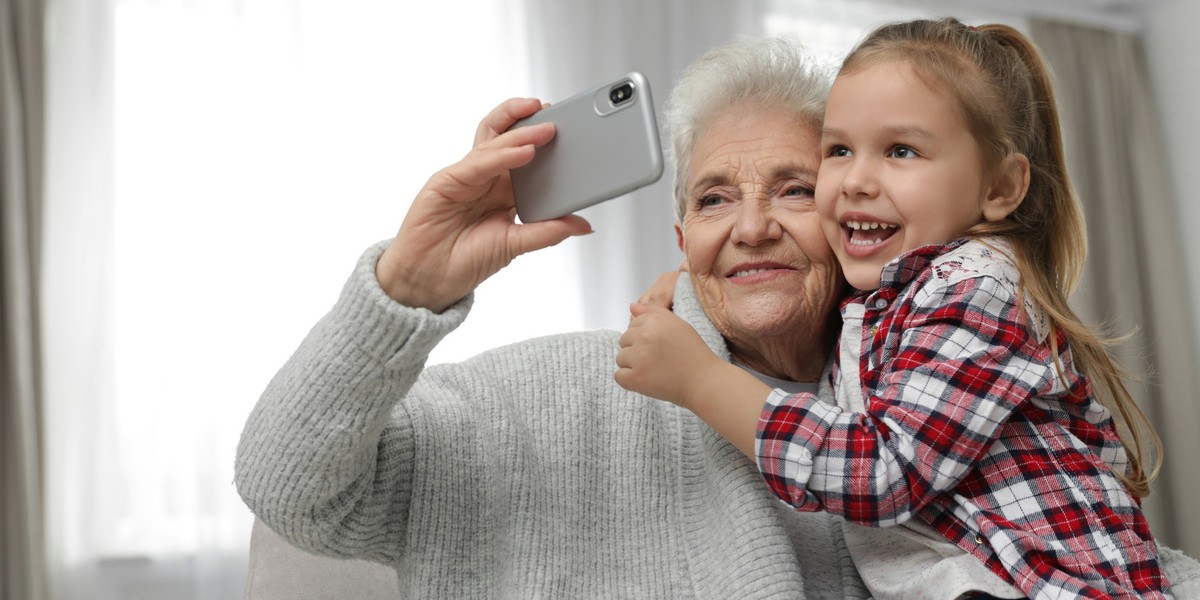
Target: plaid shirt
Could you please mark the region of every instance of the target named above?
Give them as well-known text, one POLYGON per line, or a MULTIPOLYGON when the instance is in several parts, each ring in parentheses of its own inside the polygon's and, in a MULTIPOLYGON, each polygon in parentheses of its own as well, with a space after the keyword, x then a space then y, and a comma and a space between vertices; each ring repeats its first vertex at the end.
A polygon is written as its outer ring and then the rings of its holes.
MULTIPOLYGON (((1168 597, 1153 538, 1141 509, 1113 472, 1125 472, 1129 465, 1109 411, 1095 400, 1087 377, 1074 369, 1065 336, 1056 337, 1064 377, 1055 366, 1045 316, 1030 303, 1018 303, 1018 273, 1000 243, 959 240, 948 245, 919 248, 894 260, 883 269, 880 289, 848 298, 843 306, 861 302, 865 308, 859 369, 865 412, 852 412, 821 402, 814 394, 773 392, 761 415, 757 435, 758 464, 773 493, 800 510, 826 510, 863 525, 891 527, 916 515, 1032 598, 1168 597)), ((846 365, 838 365, 831 374, 833 389, 838 389, 846 365)))

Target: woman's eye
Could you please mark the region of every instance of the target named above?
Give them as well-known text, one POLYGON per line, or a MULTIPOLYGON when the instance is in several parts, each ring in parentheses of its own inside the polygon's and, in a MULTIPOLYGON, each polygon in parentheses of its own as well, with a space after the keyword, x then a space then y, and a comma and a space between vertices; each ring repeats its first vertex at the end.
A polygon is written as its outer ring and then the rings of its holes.
POLYGON ((893 147, 888 156, 892 158, 898 158, 903 159, 910 158, 914 158, 918 156, 915 150, 909 147, 902 145, 898 145, 893 147))
POLYGON ((792 186, 784 189, 784 195, 791 197, 810 197, 814 195, 815 191, 813 188, 804 186, 792 186))
POLYGON ((725 201, 722 197, 715 195, 710 195, 699 198, 697 204, 698 208, 702 208, 719 205, 725 201))

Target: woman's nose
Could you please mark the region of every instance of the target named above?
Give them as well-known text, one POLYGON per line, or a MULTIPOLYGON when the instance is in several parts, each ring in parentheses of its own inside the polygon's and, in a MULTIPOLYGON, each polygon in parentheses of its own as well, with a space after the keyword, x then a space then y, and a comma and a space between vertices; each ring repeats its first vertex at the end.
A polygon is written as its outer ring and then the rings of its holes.
POLYGON ((763 242, 778 239, 782 236, 782 227, 775 217, 772 207, 761 201, 748 199, 739 204, 737 218, 731 233, 732 241, 753 246, 763 242))
POLYGON ((855 158, 844 169, 841 184, 842 194, 850 198, 871 198, 876 196, 879 192, 876 166, 861 158, 855 158))

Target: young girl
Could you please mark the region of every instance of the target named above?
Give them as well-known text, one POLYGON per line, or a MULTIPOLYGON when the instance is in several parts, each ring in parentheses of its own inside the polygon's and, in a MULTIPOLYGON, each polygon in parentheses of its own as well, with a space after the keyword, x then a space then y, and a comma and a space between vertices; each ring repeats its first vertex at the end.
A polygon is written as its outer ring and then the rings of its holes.
MULTIPOLYGON (((1067 176, 1053 94, 1045 67, 1031 41, 1007 26, 970 27, 949 19, 888 25, 876 30, 847 57, 829 96, 821 142, 824 155, 816 188, 816 211, 848 281, 857 291, 842 303, 843 331, 830 381, 838 406, 822 402, 815 394, 774 392, 746 371, 717 359, 687 325, 662 308, 634 305, 634 319, 622 339, 616 379, 622 386, 689 408, 758 463, 770 490, 799 510, 827 510, 860 524, 887 528, 916 518, 1029 597, 1163 597, 1168 593, 1154 541, 1136 498, 1145 495, 1154 470, 1144 467, 1143 436, 1158 439, 1122 385, 1104 342, 1074 315, 1066 300, 1077 281, 1086 254, 1083 217, 1067 176)), ((697 198, 700 209, 722 199, 697 198)))

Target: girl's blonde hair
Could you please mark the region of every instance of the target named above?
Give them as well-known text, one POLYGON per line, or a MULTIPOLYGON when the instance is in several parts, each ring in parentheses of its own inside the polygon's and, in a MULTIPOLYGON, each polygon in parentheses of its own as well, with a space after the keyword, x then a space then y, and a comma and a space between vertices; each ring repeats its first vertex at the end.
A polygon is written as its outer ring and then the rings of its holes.
POLYGON ((1085 225, 1081 207, 1068 177, 1057 110, 1049 72, 1035 45, 1017 30, 1000 24, 971 27, 950 18, 936 21, 922 20, 886 25, 874 31, 847 56, 839 73, 849 73, 877 63, 899 60, 909 63, 923 78, 954 96, 982 153, 985 174, 995 176, 1014 155, 1023 154, 1030 163, 1029 189, 1022 203, 1004 220, 978 223, 967 235, 998 237, 1007 240, 1014 250, 1014 259, 1021 274, 1021 289, 1048 314, 1053 328, 1048 339, 1057 357, 1059 332, 1069 342, 1076 366, 1090 377, 1098 398, 1116 414, 1121 438, 1130 462, 1129 473, 1117 473, 1135 496, 1149 495, 1149 484, 1162 465, 1161 439, 1120 380, 1123 372, 1107 351, 1114 341, 1097 333, 1074 313, 1066 301, 1079 282, 1087 253, 1085 225), (1149 441, 1153 466, 1147 470, 1143 450, 1149 441))

